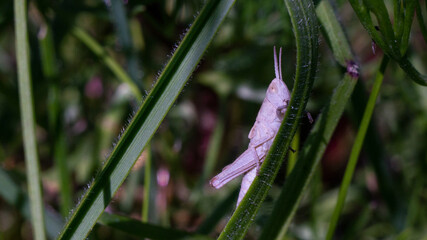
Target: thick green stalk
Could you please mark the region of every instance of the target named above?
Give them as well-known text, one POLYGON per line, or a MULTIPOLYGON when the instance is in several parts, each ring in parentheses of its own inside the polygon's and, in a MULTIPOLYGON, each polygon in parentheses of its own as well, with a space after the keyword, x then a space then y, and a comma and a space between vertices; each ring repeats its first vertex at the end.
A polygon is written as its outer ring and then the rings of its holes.
POLYGON ((365 110, 352 150, 350 156, 340 189, 337 202, 330 223, 326 239, 330 240, 333 236, 338 220, 340 214, 342 210, 346 196, 348 188, 350 184, 361 149, 363 145, 364 140, 372 115, 378 95, 383 79, 385 70, 388 62, 388 58, 384 57, 379 70, 375 79, 374 85, 365 110))
POLYGON ((14 3, 15 25, 16 47, 18 74, 19 92, 21 119, 23 134, 24 148, 28 186, 31 204, 31 220, 34 231, 34 238, 37 240, 42 240, 46 239, 44 220, 44 216, 40 172, 38 158, 36 138, 35 128, 34 107, 31 82, 31 68, 29 59, 28 34, 27 29, 26 0, 15 0, 14 3))

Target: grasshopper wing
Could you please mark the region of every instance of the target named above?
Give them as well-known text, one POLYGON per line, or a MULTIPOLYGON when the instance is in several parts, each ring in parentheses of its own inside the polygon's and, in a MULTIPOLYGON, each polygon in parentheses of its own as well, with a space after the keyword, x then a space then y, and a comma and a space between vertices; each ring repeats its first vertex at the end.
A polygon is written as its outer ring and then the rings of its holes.
POLYGON ((224 185, 235 178, 247 172, 256 166, 258 159, 255 154, 254 150, 249 149, 244 152, 231 164, 226 166, 223 170, 210 181, 211 186, 217 189, 221 188, 224 185))

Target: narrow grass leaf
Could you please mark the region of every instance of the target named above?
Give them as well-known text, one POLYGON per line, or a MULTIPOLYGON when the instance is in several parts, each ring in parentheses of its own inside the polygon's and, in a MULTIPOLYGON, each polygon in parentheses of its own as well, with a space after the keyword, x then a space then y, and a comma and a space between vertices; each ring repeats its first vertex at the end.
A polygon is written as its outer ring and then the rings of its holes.
POLYGON ((297 1, 293 0, 285 0, 285 4, 289 13, 296 39, 297 51, 297 63, 294 87, 289 105, 286 112, 285 117, 269 152, 261 167, 259 175, 257 176, 225 228, 218 239, 243 239, 246 232, 250 226, 262 202, 265 198, 271 186, 284 158, 287 153, 294 135, 299 125, 299 120, 303 115, 312 87, 317 67, 318 55, 318 26, 313 2, 310 0, 297 1))
POLYGON ((149 144, 145 150, 147 154, 145 159, 144 170, 144 193, 142 207, 142 211, 141 218, 142 222, 148 222, 149 218, 149 210, 150 204, 154 204, 150 201, 151 184, 153 183, 151 183, 152 175, 151 177, 152 170, 151 166, 152 160, 151 148, 149 144))
MULTIPOLYGON (((406 50, 408 44, 407 42, 397 41, 385 6, 383 1, 363 1, 363 3, 358 0, 349 0, 350 3, 362 24, 375 42, 384 52, 389 58, 397 62, 399 65, 412 80, 418 84, 425 86, 427 86, 427 76, 420 73, 409 61, 406 54, 402 50, 406 50), (376 29, 371 19, 370 10, 377 17, 382 35, 376 29)), ((402 39, 409 42, 409 34, 412 24, 414 3, 409 0, 408 12, 404 13, 409 15, 404 20, 402 32, 402 39)))
POLYGON ((194 23, 159 78, 156 84, 133 119, 109 157, 102 170, 96 177, 93 183, 87 191, 81 201, 78 207, 63 229, 59 239, 82 239, 86 238, 89 232, 111 200, 112 197, 125 179, 141 152, 148 143, 183 88, 218 29, 230 9, 235 2, 231 0, 222 0, 220 1, 212 0, 207 2, 200 14, 196 19, 194 23))
POLYGON ((346 67, 349 60, 353 59, 353 58, 349 44, 345 35, 337 18, 329 1, 324 0, 319 3, 316 8, 316 14, 318 18, 321 23, 321 25, 325 32, 325 36, 328 40, 332 49, 335 59, 341 66, 346 67))
POLYGON ((401 43, 400 48, 401 53, 403 56, 406 52, 409 45, 409 38, 412 24, 414 15, 415 13, 415 9, 416 1, 405 1, 405 13, 403 23, 403 31, 401 36, 399 36, 400 38, 401 43))
POLYGON ((29 57, 30 56, 29 51, 28 40, 26 7, 27 5, 25 0, 14 0, 15 31, 16 43, 16 53, 18 73, 19 92, 21 120, 23 135, 25 158, 28 188, 31 201, 31 220, 34 232, 34 238, 37 240, 42 240, 46 239, 43 205, 42 191, 40 175, 35 128, 34 109, 31 81, 31 69, 29 57))
POLYGON ((82 29, 78 27, 74 27, 72 30, 73 35, 82 42, 96 55, 105 63, 116 76, 119 80, 127 84, 135 97, 140 101, 142 97, 140 90, 123 68, 111 57, 105 49, 103 49, 101 45, 87 33, 82 29))
POLYGON ((126 12, 125 3, 120 0, 112 0, 110 6, 107 4, 108 9, 110 13, 110 20, 114 23, 115 27, 116 35, 118 39, 121 49, 124 53, 126 57, 127 71, 131 77, 131 78, 137 87, 142 90, 142 84, 141 80, 143 75, 141 67, 138 67, 141 65, 138 58, 138 53, 133 46, 134 45, 132 39, 130 28, 126 12))
POLYGON ((348 188, 350 184, 356 165, 360 152, 362 148, 365 136, 371 119, 375 105, 379 92, 383 79, 385 70, 388 62, 388 58, 384 57, 381 64, 380 69, 375 79, 374 85, 365 110, 355 141, 353 145, 352 150, 350 156, 340 188, 337 202, 331 219, 326 238, 328 240, 332 239, 338 220, 339 216, 341 213, 347 193, 348 188))
POLYGON ((415 1, 416 6, 416 10, 417 20, 422 34, 425 42, 427 43, 427 28, 422 14, 421 5, 419 1, 415 1))
POLYGON ((53 33, 47 24, 42 24, 42 29, 44 30, 44 34, 38 34, 41 53, 41 60, 44 77, 49 81, 49 91, 48 104, 49 130, 52 137, 51 145, 54 150, 53 156, 55 163, 55 167, 59 178, 60 204, 60 211, 63 216, 67 216, 72 207, 72 199, 73 201, 71 186, 72 187, 70 173, 67 165, 66 150, 66 137, 59 120, 61 115, 61 105, 59 85, 57 75, 58 71, 57 69, 55 49, 53 37, 53 33))
POLYGON ((300 130, 297 130, 296 134, 295 134, 291 144, 292 151, 294 151, 293 153, 289 155, 288 159, 287 170, 287 176, 292 172, 293 168, 294 167, 298 157, 299 148, 300 144, 300 130))
MULTIPOLYGON (((405 196, 400 195, 403 190, 401 185, 397 184, 398 180, 394 179, 390 171, 390 167, 388 163, 389 156, 385 148, 385 144, 381 138, 375 125, 376 124, 370 124, 367 131, 363 147, 368 155, 369 160, 375 173, 378 184, 379 191, 391 215, 393 224, 397 230, 404 225, 406 212, 406 203, 404 203, 405 196)), ((368 92, 363 81, 358 81, 352 95, 351 105, 349 113, 351 118, 352 118, 355 126, 359 126, 363 116, 368 100, 368 92)), ((415 87, 412 83, 408 82, 405 84, 415 87)))

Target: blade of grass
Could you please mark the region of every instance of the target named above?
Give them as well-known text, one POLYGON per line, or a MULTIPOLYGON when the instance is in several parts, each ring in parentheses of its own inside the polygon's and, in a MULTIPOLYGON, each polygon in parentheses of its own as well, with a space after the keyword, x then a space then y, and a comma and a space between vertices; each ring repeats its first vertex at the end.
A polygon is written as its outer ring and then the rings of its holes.
POLYGON ((322 29, 324 29, 326 35, 328 40, 333 52, 335 59, 341 66, 346 67, 349 60, 353 59, 350 47, 346 37, 342 30, 337 31, 337 29, 341 29, 341 25, 337 20, 336 16, 330 3, 324 0, 319 3, 316 8, 316 14, 318 18, 321 23, 322 29))
MULTIPOLYGON (((323 109, 301 151, 299 152, 297 160, 293 170, 286 180, 278 200, 276 202, 271 215, 261 234, 260 239, 283 239, 286 233, 288 227, 297 209, 303 193, 314 174, 319 162, 334 131, 357 82, 357 68, 352 59, 347 59, 347 71, 348 71, 335 89, 330 101, 323 109)), ((332 21, 338 21, 333 17, 318 17, 324 29, 334 29, 325 31, 326 34, 333 33, 333 36, 327 35, 328 43, 332 45, 336 45, 342 48, 348 48, 349 44, 342 44, 342 40, 337 41, 337 35, 345 36, 344 33, 336 34, 343 31, 338 23, 331 24, 332 21)), ((321 4, 317 13, 319 15, 330 14, 334 14, 330 4, 321 4)), ((342 53, 351 53, 350 49, 345 50, 340 50, 339 53, 334 53, 335 56, 343 56, 342 53)), ((333 51, 338 48, 332 48, 333 51)))
POLYGON ((143 75, 141 69, 139 68, 140 64, 138 60, 137 51, 134 49, 130 30, 128 20, 126 14, 126 10, 123 1, 119 0, 110 0, 111 6, 109 7, 107 6, 110 13, 110 20, 114 23, 117 37, 120 45, 126 57, 127 61, 127 70, 133 81, 141 90, 142 88, 142 84, 141 80, 143 75))
POLYGON ((401 36, 399 36, 401 41, 400 47, 400 51, 403 56, 407 51, 407 49, 409 45, 409 38, 412 24, 415 12, 415 9, 416 1, 405 1, 405 12, 403 22, 403 30, 401 36))
POLYGON ((126 130, 106 162, 102 170, 96 177, 93 183, 87 191, 81 201, 78 207, 63 229, 59 239, 84 239, 109 203, 112 197, 124 180, 140 154, 144 148, 148 143, 183 88, 215 34, 230 9, 235 2, 231 0, 222 0, 220 1, 212 0, 207 2, 205 6, 160 76, 156 84, 126 130))
MULTIPOLYGON (((404 226, 407 204, 405 198, 407 198, 400 193, 404 191, 398 183, 399 180, 392 177, 390 166, 388 162, 389 157, 385 149, 385 143, 380 137, 380 135, 375 124, 370 124, 367 131, 363 148, 365 149, 370 162, 375 172, 376 178, 378 182, 378 187, 382 198, 386 204, 391 215, 393 224, 396 229, 402 229, 404 226)), ((353 92, 349 114, 353 121, 355 126, 359 126, 361 122, 368 99, 368 92, 363 81, 358 81, 353 92)), ((410 81, 402 85, 409 85, 415 87, 410 81)))
MULTIPOLYGON (((398 42, 394 36, 394 32, 385 6, 383 1, 376 0, 370 1, 366 0, 362 3, 358 0, 349 0, 350 3, 357 16, 374 41, 384 52, 389 58, 397 62, 399 65, 414 82, 423 86, 427 86, 427 76, 420 73, 410 62, 405 54, 402 54, 402 50, 406 50, 408 42, 398 42), (372 22, 370 11, 375 14, 380 24, 380 30, 384 35, 379 34, 372 22), (363 5, 367 3, 367 6, 363 5)), ((404 20, 402 32, 402 40, 409 40, 409 34, 412 23, 414 3, 409 0, 408 13, 404 20)))
POLYGON ((419 1, 415 1, 416 7, 415 5, 416 9, 417 20, 422 34, 425 42, 427 43, 427 28, 423 18, 421 9, 421 5, 419 1))
POLYGON ((402 4, 401 0, 393 0, 393 7, 394 17, 393 15, 394 23, 393 27, 394 32, 397 37, 397 41, 400 43, 401 38, 400 37, 403 31, 403 18, 404 12, 402 9, 402 4))
POLYGON ((133 94, 139 102, 142 98, 142 96, 139 89, 130 77, 123 69, 101 46, 97 43, 95 39, 94 39, 82 29, 78 27, 74 27, 72 30, 72 34, 81 41, 96 55, 105 63, 116 76, 120 80, 128 85, 133 94))
POLYGON ((292 141, 291 146, 294 152, 293 153, 289 155, 288 161, 287 172, 287 177, 292 171, 293 167, 294 167, 297 160, 299 148, 300 140, 300 130, 297 130, 297 131, 292 141))
POLYGON ((28 184, 31 206, 31 220, 34 231, 34 238, 37 240, 41 240, 46 239, 44 220, 44 216, 40 172, 38 158, 35 128, 34 110, 31 81, 31 68, 29 58, 30 57, 28 42, 27 22, 26 7, 27 5, 25 0, 15 0, 14 3, 15 28, 16 46, 16 53, 18 72, 19 93, 20 103, 21 121, 23 132, 24 149, 25 155, 26 170, 28 178, 28 184))
POLYGON ((390 19, 387 9, 383 0, 364 0, 363 2, 365 6, 370 11, 374 14, 377 20, 379 29, 378 31, 380 32, 388 44, 389 47, 387 52, 397 58, 400 58, 401 56, 397 39, 394 33, 390 19))
POLYGON ((151 149, 149 145, 146 150, 147 154, 145 159, 144 172, 144 196, 141 219, 144 222, 148 222, 149 214, 150 201, 151 183, 151 166, 152 158, 151 149))
MULTIPOLYGON (((132 210, 134 202, 135 194, 138 186, 141 173, 141 169, 132 169, 126 181, 126 184, 122 187, 124 192, 123 197, 119 198, 120 204, 120 210, 124 213, 128 213, 132 210)), ((144 154, 144 152, 140 155, 140 159, 144 154)), ((144 199, 145 201, 145 196, 144 199)))
POLYGON ((379 92, 383 79, 385 70, 388 63, 388 58, 384 57, 381 63, 380 69, 376 76, 373 88, 370 96, 357 134, 355 140, 341 185, 336 205, 331 219, 326 238, 328 240, 332 239, 338 220, 339 216, 341 213, 347 193, 348 188, 350 184, 355 168, 364 140, 367 131, 372 115, 379 92))
POLYGON ((218 239, 242 239, 253 220, 262 202, 265 198, 271 186, 284 158, 287 153, 294 135, 299 125, 299 121, 303 114, 312 88, 317 67, 318 55, 318 27, 313 2, 310 0, 297 1, 293 0, 285 0, 285 4, 289 13, 296 39, 297 51, 297 63, 294 87, 289 105, 286 112, 284 120, 270 149, 261 167, 259 175, 257 176, 225 228, 218 239))
POLYGON ((141 223, 140 221, 126 217, 107 213, 103 213, 98 222, 102 224, 124 232, 132 236, 142 239, 146 238, 153 239, 191 239, 192 237, 200 239, 201 237, 205 237, 202 239, 209 239, 205 236, 198 236, 192 233, 175 229, 162 227, 146 223, 141 223))
POLYGON ((58 85, 57 73, 56 56, 54 48, 54 43, 51 28, 44 22, 40 27, 40 31, 38 35, 39 39, 39 44, 41 52, 41 60, 43 68, 43 73, 50 83, 49 88, 48 106, 49 110, 49 130, 52 137, 51 145, 53 149, 53 156, 55 163, 56 170, 58 174, 60 189, 60 211, 63 216, 67 216, 72 207, 72 202, 71 179, 66 160, 66 137, 59 120, 60 118, 60 111, 61 106, 60 101, 60 93, 58 85))

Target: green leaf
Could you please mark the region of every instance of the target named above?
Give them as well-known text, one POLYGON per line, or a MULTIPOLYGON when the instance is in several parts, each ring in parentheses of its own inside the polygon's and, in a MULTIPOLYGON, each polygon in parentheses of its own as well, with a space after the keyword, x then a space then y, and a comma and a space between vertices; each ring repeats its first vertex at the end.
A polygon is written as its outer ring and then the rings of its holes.
POLYGON ((125 132, 109 157, 102 170, 97 176, 82 199, 78 207, 67 223, 59 237, 61 239, 85 239, 95 223, 109 203, 112 197, 124 180, 140 154, 158 128, 161 122, 182 90, 184 86, 215 34, 234 2, 233 0, 220 0, 222 1, 211 0, 206 4, 159 78, 156 84, 135 116, 125 132))
POLYGON ((23 132, 24 147, 26 168, 28 179, 28 185, 31 202, 31 220, 34 231, 34 238, 37 240, 41 240, 46 239, 44 220, 43 202, 37 148, 34 113, 34 107, 31 80, 31 69, 29 57, 29 53, 27 25, 27 7, 26 0, 15 0, 14 3, 15 28, 16 42, 16 53, 18 72, 19 93, 20 103, 21 121, 23 132))
MULTIPOLYGON (((418 71, 415 68, 409 61, 406 55, 406 50, 408 46, 409 38, 409 34, 411 29, 413 17, 416 5, 415 1, 405 1, 405 9, 404 14, 400 14, 396 17, 402 17, 405 19, 399 19, 397 24, 402 24, 403 27, 398 26, 398 31, 399 36, 396 37, 390 21, 388 13, 384 3, 382 0, 364 0, 362 4, 359 0, 351 0, 349 1, 362 24, 375 42, 384 52, 387 56, 397 62, 399 65, 412 80, 420 85, 427 86, 427 76, 423 75, 418 71), (378 31, 376 30, 371 18, 370 11, 376 16, 380 26, 378 31), (379 30, 382 34, 382 35, 379 34, 379 30)), ((395 12, 403 11, 401 10, 397 11, 395 12)))
POLYGON ((421 32, 423 36, 425 42, 427 43, 427 28, 423 18, 421 8, 420 3, 419 1, 415 1, 416 7, 415 5, 416 9, 417 20, 420 27, 421 32))
POLYGON ((302 117, 312 88, 317 67, 318 55, 318 27, 313 2, 309 0, 295 1, 297 0, 284 0, 289 13, 293 27, 296 39, 297 51, 297 63, 294 87, 289 105, 283 122, 279 130, 271 148, 262 165, 259 174, 254 181, 224 230, 218 239, 242 239, 250 226, 262 202, 265 198, 271 186, 285 156, 287 153, 294 135, 298 127, 300 118, 302 117))
POLYGON ((322 27, 325 31, 325 36, 328 40, 333 52, 336 61, 344 67, 347 67, 347 63, 353 58, 349 44, 345 35, 329 2, 327 1, 321 1, 316 8, 316 14, 320 22, 322 27))

